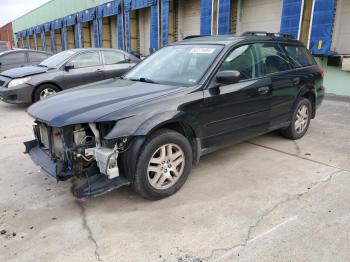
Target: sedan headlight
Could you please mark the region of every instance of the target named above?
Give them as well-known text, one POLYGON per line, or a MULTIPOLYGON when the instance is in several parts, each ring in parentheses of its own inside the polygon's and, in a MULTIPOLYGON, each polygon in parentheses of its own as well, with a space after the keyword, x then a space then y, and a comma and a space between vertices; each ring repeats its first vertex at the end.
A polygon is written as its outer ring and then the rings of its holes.
POLYGON ((15 79, 9 82, 8 86, 9 88, 17 86, 21 84, 23 84, 29 82, 31 79, 31 77, 23 77, 25 78, 21 78, 15 79))

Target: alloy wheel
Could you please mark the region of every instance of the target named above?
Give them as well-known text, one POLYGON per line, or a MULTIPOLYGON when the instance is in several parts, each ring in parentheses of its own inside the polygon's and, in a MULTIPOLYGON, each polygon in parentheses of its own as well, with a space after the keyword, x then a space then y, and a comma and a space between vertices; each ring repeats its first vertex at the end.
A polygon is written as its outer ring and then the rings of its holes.
POLYGON ((40 100, 41 100, 51 95, 56 93, 56 91, 54 89, 50 88, 45 88, 47 89, 43 89, 40 93, 40 100))
POLYGON ((307 106, 306 105, 302 105, 298 110, 296 115, 295 126, 295 131, 299 134, 303 133, 307 127, 309 119, 309 111, 307 106))
POLYGON ((161 146, 155 151, 150 160, 148 165, 147 172, 147 176, 148 180, 152 187, 158 190, 164 190, 169 188, 176 183, 183 173, 185 164, 185 156, 183 151, 178 145, 174 144, 166 144, 161 146))

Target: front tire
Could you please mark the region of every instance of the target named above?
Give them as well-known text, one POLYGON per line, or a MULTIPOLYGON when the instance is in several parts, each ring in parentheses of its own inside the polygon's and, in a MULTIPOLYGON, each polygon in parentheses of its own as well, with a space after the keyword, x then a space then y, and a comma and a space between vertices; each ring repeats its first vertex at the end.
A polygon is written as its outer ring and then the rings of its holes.
POLYGON ((290 124, 287 128, 281 130, 282 135, 287 138, 289 139, 296 140, 302 138, 306 133, 309 127, 311 121, 312 115, 312 106, 309 100, 305 98, 301 98, 298 102, 294 108, 292 118, 292 120, 290 124))
POLYGON ((186 181, 192 168, 192 151, 191 146, 187 138, 177 132, 166 129, 162 129, 152 134, 146 141, 142 149, 139 157, 137 163, 133 188, 138 194, 144 198, 152 200, 158 200, 169 196, 177 192, 183 185, 186 181))
POLYGON ((33 99, 34 101, 32 102, 38 102, 36 101, 42 100, 48 97, 49 96, 54 94, 60 91, 60 89, 56 86, 49 84, 44 84, 36 88, 36 89, 34 93, 33 99))

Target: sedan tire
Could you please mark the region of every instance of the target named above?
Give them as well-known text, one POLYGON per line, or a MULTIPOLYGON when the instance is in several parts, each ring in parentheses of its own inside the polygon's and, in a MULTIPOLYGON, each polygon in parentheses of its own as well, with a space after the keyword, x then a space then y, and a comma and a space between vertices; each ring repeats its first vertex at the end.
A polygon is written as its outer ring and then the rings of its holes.
POLYGON ((36 102, 43 99, 47 98, 47 97, 56 93, 60 91, 60 90, 57 86, 50 84, 44 84, 35 89, 34 94, 34 101, 32 102, 36 102))
POLYGON ((154 200, 158 200, 169 196, 177 192, 183 185, 186 181, 192 168, 192 149, 190 144, 186 137, 177 132, 166 129, 162 129, 153 133, 146 141, 139 156, 136 168, 135 178, 133 184, 134 190, 141 196, 147 199, 154 200))

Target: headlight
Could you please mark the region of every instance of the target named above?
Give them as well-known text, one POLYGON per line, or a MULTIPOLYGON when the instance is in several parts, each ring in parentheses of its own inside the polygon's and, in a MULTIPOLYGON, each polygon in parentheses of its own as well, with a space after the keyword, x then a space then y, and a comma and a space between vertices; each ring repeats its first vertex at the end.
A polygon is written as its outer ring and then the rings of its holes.
POLYGON ((29 82, 31 79, 31 77, 24 77, 26 78, 21 78, 15 79, 9 82, 8 86, 9 88, 17 86, 21 84, 23 84, 29 82))

